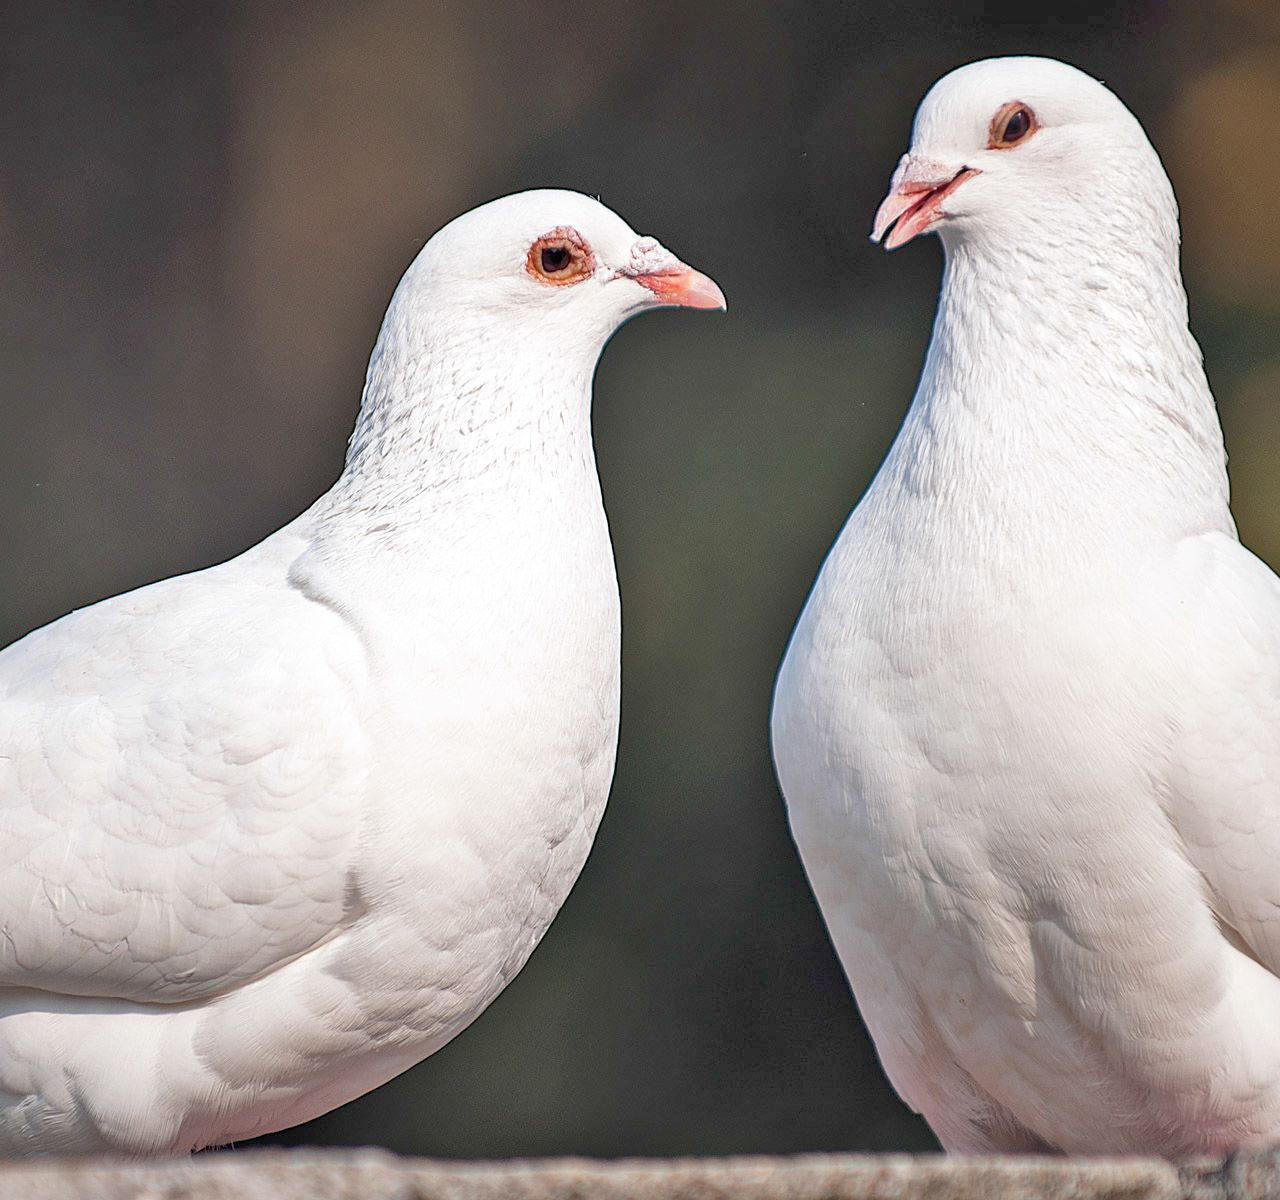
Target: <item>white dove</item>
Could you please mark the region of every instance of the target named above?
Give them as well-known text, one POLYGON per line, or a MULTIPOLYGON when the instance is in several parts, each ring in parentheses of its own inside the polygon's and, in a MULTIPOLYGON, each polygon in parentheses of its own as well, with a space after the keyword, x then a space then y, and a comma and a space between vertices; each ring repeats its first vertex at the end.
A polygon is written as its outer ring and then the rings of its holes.
POLYGON ((1048 59, 1014 58, 973 63, 942 78, 924 99, 873 234, 891 248, 930 228, 941 235, 947 258, 934 332, 918 390, 893 448, 829 554, 798 624, 778 679, 772 722, 773 748, 795 839, 856 998, 891 1082, 951 1151, 1201 1154, 1280 1138, 1280 580, 1238 542, 1230 511, 1221 432, 1188 319, 1179 267, 1176 205, 1166 174, 1138 122, 1111 92, 1078 70, 1048 59))
POLYGON ((231 562, 104 601, 36 630, 0 655, 0 1154, 174 1153, 245 1138, 307 1120, 369 1090, 434 1052, 472 1021, 520 969, 556 914, 586 859, 612 781, 619 708, 619 597, 590 436, 591 375, 606 340, 633 313, 662 304, 723 307, 720 289, 589 197, 548 189, 498 199, 458 218, 430 239, 398 286, 376 343, 344 471, 334 487, 296 520, 231 562))

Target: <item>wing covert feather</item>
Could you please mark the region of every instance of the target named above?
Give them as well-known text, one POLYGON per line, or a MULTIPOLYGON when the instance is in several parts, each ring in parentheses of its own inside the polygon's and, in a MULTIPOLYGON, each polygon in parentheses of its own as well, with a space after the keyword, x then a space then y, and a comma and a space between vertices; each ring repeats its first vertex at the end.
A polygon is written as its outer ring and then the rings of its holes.
POLYGON ((1223 535, 1204 536, 1185 558, 1177 615, 1190 623, 1175 644, 1182 677, 1193 682, 1176 700, 1175 755, 1167 780, 1169 812, 1189 857, 1204 878, 1214 911, 1268 970, 1280 976, 1280 579, 1245 548, 1223 535))
POLYGON ((72 613, 0 651, 0 985, 167 1003, 202 998, 260 976, 323 941, 342 925, 349 901, 347 881, 369 761, 360 717, 364 664, 358 641, 334 613, 274 581, 213 569, 155 584, 72 613))

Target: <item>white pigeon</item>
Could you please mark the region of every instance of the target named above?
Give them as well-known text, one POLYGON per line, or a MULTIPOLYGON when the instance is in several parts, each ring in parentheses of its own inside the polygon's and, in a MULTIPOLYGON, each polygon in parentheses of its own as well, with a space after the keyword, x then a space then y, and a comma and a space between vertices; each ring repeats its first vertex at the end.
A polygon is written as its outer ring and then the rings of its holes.
POLYGON ((629 315, 659 305, 723 308, 720 289, 592 198, 553 189, 504 197, 457 218, 429 241, 396 288, 372 357, 342 478, 303 515, 233 561, 75 611, 0 652, 0 1154, 174 1153, 251 1137, 309 1119, 373 1088, 435 1051, 472 1021, 519 970, 548 927, 584 863, 603 809, 614 766, 619 704, 619 597, 590 436, 591 377, 604 343, 629 315))
POLYGON ((1078 70, 1052 60, 1013 58, 974 63, 943 77, 924 99, 873 234, 891 248, 930 228, 941 235, 947 258, 934 332, 918 390, 891 452, 831 550, 798 624, 778 679, 772 722, 774 752, 796 842, 864 1018, 892 1083, 950 1151, 1199 1154, 1278 1139, 1280 1124, 1280 580, 1236 540, 1220 429, 1186 314, 1173 190, 1139 123, 1110 91, 1078 70))

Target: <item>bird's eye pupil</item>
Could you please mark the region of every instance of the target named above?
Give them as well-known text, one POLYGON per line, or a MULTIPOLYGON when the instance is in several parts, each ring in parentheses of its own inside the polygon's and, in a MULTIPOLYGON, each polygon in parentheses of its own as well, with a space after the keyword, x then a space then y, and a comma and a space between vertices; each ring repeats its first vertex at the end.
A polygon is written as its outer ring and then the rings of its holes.
POLYGON ((1004 140, 1008 142, 1017 141, 1026 135, 1030 127, 1030 117, 1026 110, 1019 108, 1010 116, 1005 129, 1004 140))
POLYGON ((569 249, 563 246, 549 246, 543 248, 541 252, 541 265, 543 270, 550 274, 563 270, 569 265, 572 257, 569 249))

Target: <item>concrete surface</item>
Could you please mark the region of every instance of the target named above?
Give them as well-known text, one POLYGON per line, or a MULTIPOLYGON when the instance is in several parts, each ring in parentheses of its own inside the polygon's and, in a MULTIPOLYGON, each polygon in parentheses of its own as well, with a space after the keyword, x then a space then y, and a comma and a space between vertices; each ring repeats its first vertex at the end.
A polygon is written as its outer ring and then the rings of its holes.
POLYGON ((820 1155, 780 1158, 591 1161, 557 1160, 468 1163, 399 1158, 378 1150, 225 1151, 178 1163, 77 1162, 0 1165, 0 1198, 20 1200, 1032 1200, 1280 1200, 1280 1157, 1272 1153, 1241 1155, 1225 1161, 1177 1167, 1158 1160, 946 1159, 937 1157, 820 1155))

